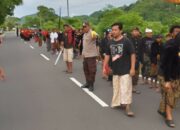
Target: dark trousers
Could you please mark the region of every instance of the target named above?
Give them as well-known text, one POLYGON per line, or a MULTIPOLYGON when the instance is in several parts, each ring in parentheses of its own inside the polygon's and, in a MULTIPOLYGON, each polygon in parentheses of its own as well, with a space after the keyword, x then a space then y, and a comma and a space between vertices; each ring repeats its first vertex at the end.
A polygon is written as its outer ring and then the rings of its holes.
POLYGON ((138 69, 135 71, 135 75, 132 77, 132 81, 133 87, 137 85, 138 85, 139 74, 139 70, 138 69))
POLYGON ((93 86, 93 85, 95 81, 95 77, 97 69, 96 62, 96 57, 93 57, 89 58, 84 58, 83 66, 84 70, 85 77, 86 79, 86 83, 88 83, 88 84, 93 86))
POLYGON ((51 49, 51 44, 50 39, 47 39, 46 44, 46 46, 48 53, 51 49))

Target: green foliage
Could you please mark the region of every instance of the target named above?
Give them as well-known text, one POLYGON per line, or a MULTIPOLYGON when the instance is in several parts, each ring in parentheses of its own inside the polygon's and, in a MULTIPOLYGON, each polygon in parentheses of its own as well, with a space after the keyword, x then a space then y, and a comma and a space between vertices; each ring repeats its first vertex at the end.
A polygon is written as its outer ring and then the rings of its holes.
POLYGON ((40 22, 40 26, 41 28, 43 24, 48 21, 54 21, 57 17, 56 13, 55 15, 55 10, 51 8, 48 8, 44 6, 39 6, 37 7, 38 11, 37 15, 39 18, 40 22))
POLYGON ((143 27, 143 23, 144 21, 142 17, 137 13, 133 12, 129 12, 127 13, 122 14, 124 15, 119 16, 118 21, 122 22, 124 26, 124 30, 125 32, 129 32, 133 29, 131 28, 138 27, 143 27))
POLYGON ((180 24, 180 5, 176 5, 168 3, 162 0, 150 0, 152 1, 146 0, 138 0, 137 2, 130 5, 119 8, 115 8, 109 9, 103 11, 95 12, 95 14, 100 14, 94 16, 97 18, 93 18, 99 20, 97 27, 97 31, 102 35, 104 30, 108 28, 113 22, 122 22, 124 26, 124 31, 126 32, 130 32, 130 30, 134 27, 139 27, 143 33, 146 27, 151 28, 154 30, 154 34, 156 34, 163 33, 163 34, 167 33, 168 29, 171 25, 178 24, 180 24))
MULTIPOLYGON (((85 21, 89 21, 91 24, 93 29, 94 29, 102 36, 103 36, 103 32, 108 28, 115 22, 122 22, 124 27, 124 31, 126 32, 130 32, 132 28, 137 27, 139 27, 143 34, 146 28, 152 28, 154 32, 154 34, 158 34, 160 33, 164 34, 167 33, 169 26, 173 25, 174 24, 180 24, 180 16, 179 18, 180 10, 180 5, 176 5, 169 3, 168 3, 163 0, 137 0, 137 2, 130 5, 117 8, 114 7, 110 5, 99 11, 97 11, 92 14, 88 16, 87 15, 77 16, 69 18, 65 17, 60 20, 60 25, 60 29, 63 30, 63 24, 67 23, 78 29, 82 27, 82 23, 85 21)), ((35 25, 37 25, 39 28, 51 30, 51 29, 59 27, 59 18, 55 13, 54 9, 43 6, 39 6, 37 7, 38 11, 37 14, 30 16, 26 17, 24 21, 24 26, 29 27, 35 25)))
POLYGON ((177 5, 165 2, 164 0, 138 0, 136 3, 129 6, 125 8, 124 9, 124 10, 134 12, 138 12, 145 20, 150 21, 159 21, 163 23, 164 24, 171 24, 172 21, 171 21, 173 17, 179 17, 180 11, 180 7, 177 5))
POLYGON ((97 32, 98 32, 102 35, 104 31, 108 28, 110 28, 110 27, 114 22, 118 22, 119 20, 118 21, 119 16, 123 15, 124 12, 121 10, 117 9, 114 9, 110 10, 106 10, 102 16, 100 17, 99 24, 98 23, 96 30, 97 28, 97 32))
POLYGON ((172 23, 171 21, 172 25, 176 25, 174 24, 179 25, 180 25, 180 17, 173 17, 172 19, 172 23))
POLYGON ((69 24, 73 27, 76 28, 80 28, 82 25, 82 21, 80 19, 76 18, 67 18, 63 20, 65 21, 65 23, 69 24))
POLYGON ((21 4, 22 2, 22 0, 0 0, 0 23, 1 25, 4 21, 7 15, 13 15, 13 13, 15 6, 21 4))
POLYGON ((57 24, 53 23, 55 22, 49 21, 43 24, 43 29, 49 30, 57 28, 57 24))
POLYGON ((140 29, 144 30, 141 32, 144 32, 145 28, 151 28, 152 29, 154 34, 165 34, 168 30, 168 26, 164 26, 161 22, 147 21, 143 23, 143 27, 140 29))
POLYGON ((20 19, 16 18, 17 17, 12 17, 8 16, 7 18, 6 16, 6 19, 3 25, 3 29, 4 28, 8 27, 9 30, 11 30, 19 24, 20 19))
POLYGON ((25 24, 22 24, 24 25, 22 26, 26 28, 35 26, 38 27, 40 26, 40 21, 39 17, 35 16, 36 17, 28 16, 26 17, 25 18, 25 24))

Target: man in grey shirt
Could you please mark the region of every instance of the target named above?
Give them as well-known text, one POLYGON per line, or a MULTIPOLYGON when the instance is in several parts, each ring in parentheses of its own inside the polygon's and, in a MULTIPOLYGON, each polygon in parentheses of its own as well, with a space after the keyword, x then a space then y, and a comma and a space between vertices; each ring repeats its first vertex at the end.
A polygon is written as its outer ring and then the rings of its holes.
POLYGON ((83 38, 83 50, 82 54, 84 58, 83 66, 84 70, 84 72, 86 80, 86 84, 81 87, 83 88, 89 88, 90 91, 93 91, 94 90, 94 86, 96 71, 96 58, 98 54, 97 52, 96 41, 97 37, 97 33, 91 29, 90 24, 88 22, 84 22, 86 23, 83 23, 83 29, 84 33, 83 38))

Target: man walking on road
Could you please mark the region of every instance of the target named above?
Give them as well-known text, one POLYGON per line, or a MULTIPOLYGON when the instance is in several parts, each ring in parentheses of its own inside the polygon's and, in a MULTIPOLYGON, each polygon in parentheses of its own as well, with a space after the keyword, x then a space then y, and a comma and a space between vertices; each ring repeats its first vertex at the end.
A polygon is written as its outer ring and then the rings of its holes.
POLYGON ((141 36, 139 28, 135 27, 137 28, 133 28, 131 32, 131 36, 130 39, 134 46, 136 54, 136 58, 135 73, 136 71, 135 76, 132 77, 133 89, 133 93, 140 94, 141 92, 136 89, 136 88, 138 84, 139 74, 140 62, 139 58, 140 60, 141 54, 140 46, 141 40, 141 36))
POLYGON ((84 72, 86 80, 86 84, 81 87, 84 88, 89 88, 90 91, 93 91, 94 90, 94 86, 96 71, 97 71, 96 66, 97 62, 96 64, 96 59, 98 54, 97 52, 96 41, 97 37, 97 33, 93 31, 92 30, 89 23, 88 22, 84 22, 86 23, 83 23, 83 28, 84 32, 83 39, 83 50, 82 55, 84 58, 83 64, 84 72))
POLYGON ((110 56, 112 56, 112 61, 113 81, 113 91, 112 108, 119 107, 117 106, 125 105, 126 109, 126 115, 131 117, 135 115, 134 114, 131 110, 130 106, 132 102, 132 76, 136 75, 135 74, 135 64, 136 60, 135 51, 133 45, 130 41, 130 40, 123 36, 122 33, 123 25, 120 23, 116 23, 112 25, 112 29, 113 41, 112 39, 109 43, 109 46, 106 53, 103 70, 104 72, 106 71, 105 68, 108 64, 110 59, 110 56))
POLYGON ((153 33, 152 29, 145 28, 147 29, 145 31, 146 35, 143 39, 142 37, 141 47, 140 48, 142 52, 142 54, 140 60, 143 65, 142 69, 142 73, 143 77, 145 83, 148 83, 148 80, 150 84, 151 80, 151 62, 150 58, 151 54, 151 46, 154 41, 153 37, 153 33))
POLYGON ((175 128, 175 124, 173 120, 173 110, 176 106, 177 102, 180 97, 180 26, 178 25, 176 25, 171 27, 170 32, 172 35, 173 39, 169 40, 165 45, 161 62, 161 70, 163 75, 162 76, 160 81, 161 87, 161 94, 162 96, 159 109, 158 112, 165 118, 165 122, 167 126, 175 128))

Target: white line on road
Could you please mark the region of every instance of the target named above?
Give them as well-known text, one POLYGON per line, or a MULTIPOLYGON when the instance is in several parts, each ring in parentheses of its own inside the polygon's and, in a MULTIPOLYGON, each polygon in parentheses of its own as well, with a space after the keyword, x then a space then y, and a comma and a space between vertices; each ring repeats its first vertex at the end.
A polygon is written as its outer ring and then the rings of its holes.
POLYGON ((48 61, 50 61, 50 59, 46 56, 44 54, 40 54, 42 57, 48 61))
MULTIPOLYGON (((109 107, 109 105, 108 105, 98 97, 93 93, 88 90, 88 89, 85 88, 82 90, 90 96, 103 107, 109 107)), ((69 79, 72 80, 77 86, 81 88, 82 84, 74 78, 72 77, 69 79)))
POLYGON ((35 48, 31 45, 30 44, 30 48, 34 49, 35 48))

